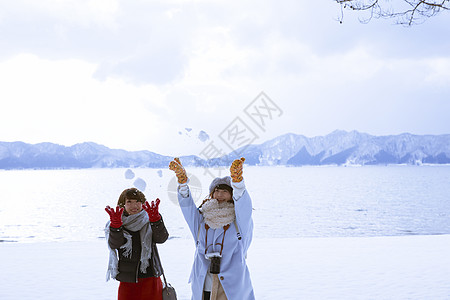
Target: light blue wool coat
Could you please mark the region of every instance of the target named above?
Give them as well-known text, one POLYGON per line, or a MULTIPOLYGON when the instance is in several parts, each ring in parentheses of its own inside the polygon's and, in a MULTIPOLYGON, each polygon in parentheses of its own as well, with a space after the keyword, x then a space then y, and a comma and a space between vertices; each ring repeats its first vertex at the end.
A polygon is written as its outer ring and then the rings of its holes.
MULTIPOLYGON (((226 231, 222 256, 220 272, 218 276, 228 300, 246 300, 255 299, 249 271, 246 262, 246 254, 252 240, 253 229, 252 210, 252 201, 246 189, 239 199, 234 199, 235 205, 236 222, 239 228, 239 232, 242 238, 238 239, 236 227, 234 222, 230 224, 230 228, 226 231)), ((203 218, 193 200, 189 191, 187 197, 183 197, 181 193, 178 193, 178 200, 184 217, 197 244, 192 268, 189 280, 192 290, 192 300, 202 300, 204 281, 211 262, 205 258, 205 237, 206 231, 203 218)), ((208 231, 208 244, 222 243, 224 232, 223 228, 214 229, 210 228, 208 231)), ((220 246, 215 246, 214 251, 220 251, 220 246)), ((233 182, 232 185, 238 185, 233 182)))

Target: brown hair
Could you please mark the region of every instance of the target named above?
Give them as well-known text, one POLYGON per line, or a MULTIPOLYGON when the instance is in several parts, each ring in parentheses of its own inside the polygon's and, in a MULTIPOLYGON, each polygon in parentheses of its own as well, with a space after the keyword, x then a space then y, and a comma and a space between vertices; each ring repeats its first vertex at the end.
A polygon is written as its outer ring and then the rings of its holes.
POLYGON ((131 199, 136 200, 142 203, 145 203, 146 199, 144 194, 142 192, 135 188, 130 188, 124 190, 119 197, 117 204, 120 207, 124 207, 126 199, 131 199))
MULTIPOLYGON (((231 198, 233 195, 233 189, 229 186, 225 184, 221 184, 217 186, 210 192, 209 197, 205 198, 199 207, 197 208, 201 208, 203 205, 203 204, 212 199, 213 199, 213 196, 216 189, 226 190, 231 193, 231 198)), ((234 204, 233 198, 227 202, 232 203, 234 204)))

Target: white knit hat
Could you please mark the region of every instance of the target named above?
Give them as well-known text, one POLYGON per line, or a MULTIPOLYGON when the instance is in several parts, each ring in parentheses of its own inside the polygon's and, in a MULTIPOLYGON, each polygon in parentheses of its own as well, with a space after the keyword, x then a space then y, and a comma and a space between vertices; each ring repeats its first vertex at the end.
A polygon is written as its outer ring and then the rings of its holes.
POLYGON ((232 191, 231 181, 231 177, 230 176, 226 176, 221 178, 219 177, 214 179, 211 183, 209 187, 209 192, 212 193, 217 186, 223 184, 224 184, 230 187, 232 191))

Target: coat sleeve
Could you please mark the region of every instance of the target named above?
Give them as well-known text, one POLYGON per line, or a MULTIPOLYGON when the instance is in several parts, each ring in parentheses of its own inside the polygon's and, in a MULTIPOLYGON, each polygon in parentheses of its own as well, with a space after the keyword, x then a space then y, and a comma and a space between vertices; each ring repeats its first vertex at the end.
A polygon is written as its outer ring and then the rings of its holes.
POLYGON ((126 239, 124 237, 123 231, 123 227, 117 228, 110 227, 108 243, 111 249, 119 249, 126 241, 126 239))
POLYGON ((169 235, 164 223, 162 216, 159 221, 155 222, 151 222, 152 234, 152 240, 155 244, 156 243, 162 244, 163 243, 168 239, 169 235))
POLYGON ((244 240, 247 250, 251 242, 253 233, 252 206, 252 201, 250 195, 246 189, 243 181, 239 183, 232 182, 233 189, 239 190, 239 198, 234 198, 235 206, 236 219, 239 229, 244 240))
POLYGON ((188 189, 188 193, 182 193, 178 192, 178 200, 184 217, 195 240, 196 240, 198 235, 199 225, 203 218, 195 204, 192 198, 190 191, 188 189))

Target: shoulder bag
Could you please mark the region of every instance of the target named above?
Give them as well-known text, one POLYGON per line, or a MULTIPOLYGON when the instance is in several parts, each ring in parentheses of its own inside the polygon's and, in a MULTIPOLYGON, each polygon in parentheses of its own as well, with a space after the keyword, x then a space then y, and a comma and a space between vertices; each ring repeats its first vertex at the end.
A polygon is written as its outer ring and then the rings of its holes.
POLYGON ((176 300, 177 298, 175 289, 171 285, 170 283, 167 283, 164 273, 162 274, 164 281, 164 287, 162 291, 162 296, 163 300, 176 300))
MULTIPOLYGON (((165 300, 177 300, 176 292, 174 287, 172 287, 170 283, 168 283, 164 274, 164 270, 161 265, 161 267, 164 284, 164 286, 162 292, 162 299, 165 300)), ((160 258, 160 256, 159 259, 162 266, 162 264, 160 258)), ((157 253, 158 257, 159 255, 159 253, 157 253)))

